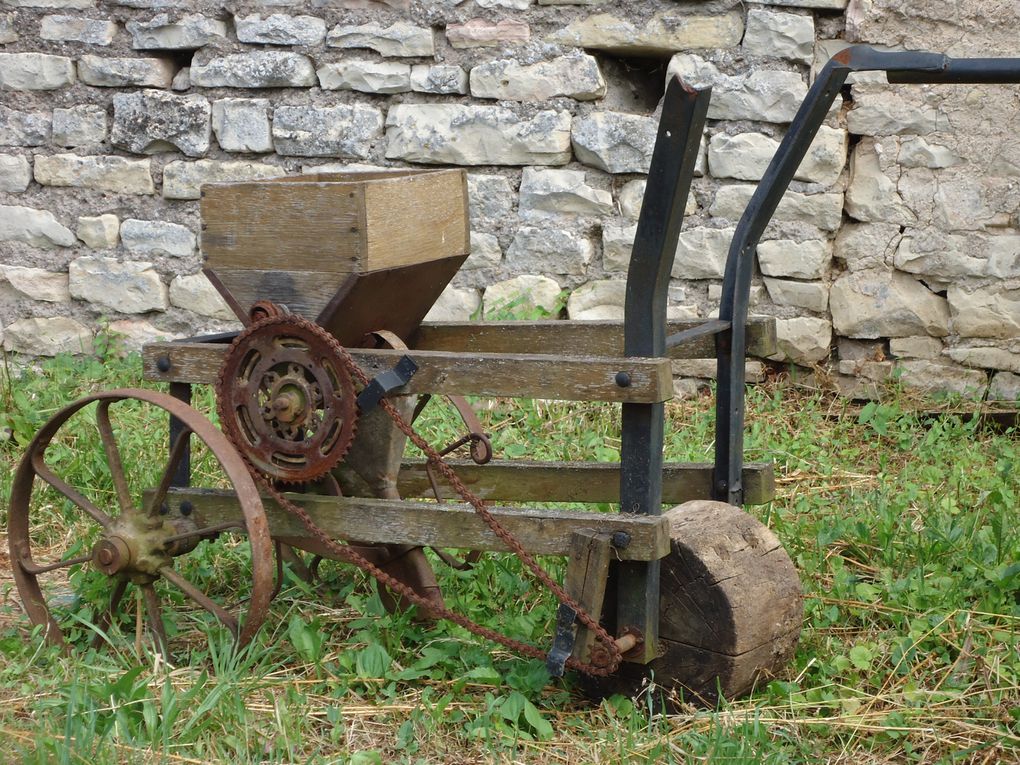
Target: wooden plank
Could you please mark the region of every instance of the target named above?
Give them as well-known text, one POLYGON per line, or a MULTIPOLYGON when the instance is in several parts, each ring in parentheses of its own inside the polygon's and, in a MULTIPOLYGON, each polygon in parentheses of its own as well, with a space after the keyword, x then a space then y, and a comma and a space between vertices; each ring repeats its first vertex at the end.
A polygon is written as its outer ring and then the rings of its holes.
MULTIPOLYGON (((462 481, 475 493, 487 500, 505 502, 557 502, 610 503, 619 501, 620 472, 618 463, 582 462, 540 462, 519 460, 507 461, 495 460, 481 467, 468 460, 448 460, 462 481)), ((698 499, 711 499, 712 463, 669 463, 664 466, 663 475, 662 502, 667 507, 698 499)), ((774 468, 771 462, 746 463, 742 472, 746 505, 762 504, 772 501, 775 496, 774 468)), ((423 460, 407 460, 402 463, 398 488, 402 497, 433 497, 423 460)), ((443 498, 456 499, 456 493, 448 487, 443 498)), ((440 476, 436 475, 442 486, 447 486, 440 476)))
MULTIPOLYGON (((470 252, 466 175, 461 169, 404 175, 365 185, 366 236, 366 269, 370 271, 400 267, 460 255, 466 257, 470 252)), ((413 295, 413 290, 394 293, 402 298, 413 295)))
POLYGON ((294 183, 259 182, 204 184, 201 199, 202 232, 201 247, 208 267, 215 270, 245 268, 284 271, 325 271, 344 274, 362 270, 365 254, 363 224, 361 217, 363 206, 363 186, 358 184, 294 183))
MULTIPOLYGON (((661 402, 672 398, 672 378, 669 359, 618 359, 533 355, 501 355, 412 350, 408 353, 418 365, 418 371, 408 384, 395 393, 417 393, 430 392, 448 394, 645 403, 661 402), (616 374, 625 371, 631 382, 626 388, 616 384, 616 374)), ((155 343, 143 347, 143 373, 148 380, 168 382, 215 383, 227 346, 223 344, 184 343, 155 343), (160 372, 156 360, 164 356, 170 360, 169 372, 160 372)), ((397 350, 348 349, 369 377, 392 368, 405 353, 397 350)))
MULTIPOLYGON (((331 497, 306 494, 287 494, 288 498, 306 509, 314 522, 332 538, 490 551, 507 551, 507 547, 469 505, 441 505, 369 498, 331 497)), ((670 530, 667 518, 618 514, 493 507, 488 510, 529 552, 539 555, 566 555, 570 553, 572 533, 582 528, 609 535, 622 531, 630 536, 627 547, 613 549, 621 560, 656 560, 668 554, 670 547, 670 530)), ((166 498, 172 514, 177 514, 182 501, 190 501, 201 526, 209 526, 240 518, 240 511, 235 493, 224 490, 198 489, 171 489, 166 498)), ((297 517, 264 498, 271 535, 299 540, 311 536, 297 517)))
MULTIPOLYGON (((564 589, 588 614, 598 619, 602 613, 606 590, 609 564, 614 553, 609 536, 582 528, 571 536, 571 549, 565 576, 564 589)), ((579 622, 575 622, 576 634, 572 656, 579 661, 588 662, 591 658, 591 650, 597 639, 596 634, 579 622)))
MULTIPOLYGON (((596 356, 620 356, 623 351, 623 321, 569 321, 547 320, 535 321, 435 322, 422 324, 409 345, 419 349, 475 351, 485 353, 509 353, 530 352, 575 354, 579 351, 596 356)), ((772 355, 776 350, 775 321, 772 317, 750 317, 747 323, 747 354, 760 357, 772 355)), ((715 358, 714 337, 707 336, 669 350, 670 357, 676 359, 715 358)), ((672 334, 705 323, 697 320, 669 321, 667 334, 672 334)))
POLYGON ((208 268, 229 292, 231 296, 246 312, 257 300, 270 299, 279 304, 285 305, 292 312, 314 320, 333 298, 342 284, 350 277, 346 274, 323 271, 292 271, 245 269, 219 267, 208 268))

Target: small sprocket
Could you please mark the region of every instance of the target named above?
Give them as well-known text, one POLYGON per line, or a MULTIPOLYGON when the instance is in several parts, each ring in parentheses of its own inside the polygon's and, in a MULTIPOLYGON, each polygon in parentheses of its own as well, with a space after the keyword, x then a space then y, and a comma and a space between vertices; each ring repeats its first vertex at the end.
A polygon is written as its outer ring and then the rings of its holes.
POLYGON ((342 460, 354 439, 357 413, 355 384, 340 357, 337 340, 311 321, 292 315, 272 314, 252 323, 239 334, 226 354, 217 384, 217 407, 223 430, 253 466, 269 478, 286 483, 303 483, 320 479, 342 460))

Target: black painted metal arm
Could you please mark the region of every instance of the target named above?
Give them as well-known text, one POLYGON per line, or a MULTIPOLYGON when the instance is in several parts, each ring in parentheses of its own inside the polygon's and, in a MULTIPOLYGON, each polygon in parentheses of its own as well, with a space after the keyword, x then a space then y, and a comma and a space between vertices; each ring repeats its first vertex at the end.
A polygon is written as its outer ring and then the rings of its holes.
POLYGON ((745 328, 754 255, 758 242, 840 90, 851 73, 862 71, 885 71, 891 83, 1020 83, 1020 59, 953 59, 937 53, 879 51, 867 46, 853 46, 835 55, 819 73, 737 225, 730 247, 725 271, 719 320, 730 323, 729 330, 717 335, 718 379, 715 476, 714 489, 716 498, 740 505, 743 493, 741 483, 744 413, 745 328))

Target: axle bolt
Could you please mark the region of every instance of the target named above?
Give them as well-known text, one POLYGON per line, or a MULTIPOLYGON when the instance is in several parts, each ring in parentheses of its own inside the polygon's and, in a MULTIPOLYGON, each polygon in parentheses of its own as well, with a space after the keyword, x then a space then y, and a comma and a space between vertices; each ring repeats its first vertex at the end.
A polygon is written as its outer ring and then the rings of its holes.
POLYGON ((93 561, 97 568, 107 575, 113 575, 124 569, 130 562, 131 555, 130 549, 125 541, 119 537, 112 536, 98 542, 93 549, 93 561))
POLYGON ((182 501, 179 507, 180 514, 185 517, 190 516, 194 509, 193 505, 190 501, 184 500, 186 501, 182 501))

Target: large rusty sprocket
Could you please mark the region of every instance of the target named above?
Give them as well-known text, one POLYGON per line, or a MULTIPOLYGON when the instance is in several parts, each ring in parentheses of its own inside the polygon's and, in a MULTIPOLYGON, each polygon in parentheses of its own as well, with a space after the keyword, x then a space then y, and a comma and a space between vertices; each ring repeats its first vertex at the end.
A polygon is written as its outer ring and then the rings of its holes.
POLYGON ((336 358, 333 338, 314 323, 294 315, 270 315, 249 325, 233 342, 223 363, 217 385, 217 406, 222 428, 256 468, 264 474, 284 483, 305 483, 323 477, 342 460, 354 439, 357 414, 355 386, 350 374, 336 358))

